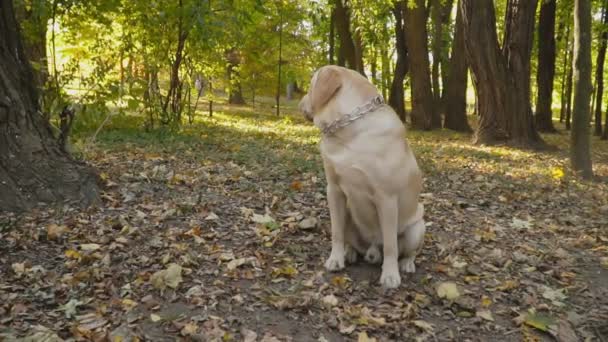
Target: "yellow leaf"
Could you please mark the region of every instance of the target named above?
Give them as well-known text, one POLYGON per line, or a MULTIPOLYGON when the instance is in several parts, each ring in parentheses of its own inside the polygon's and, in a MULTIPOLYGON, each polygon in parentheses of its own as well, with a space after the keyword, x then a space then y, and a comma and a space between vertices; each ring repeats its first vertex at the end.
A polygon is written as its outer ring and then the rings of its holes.
POLYGON ((152 322, 158 322, 162 319, 161 318, 159 315, 155 314, 150 314, 150 318, 152 322))
POLYGON ((72 249, 68 249, 70 250, 65 251, 65 256, 70 259, 78 259, 82 256, 81 255, 78 251, 72 249))
POLYGON ((458 288, 456 284, 452 282, 444 282, 439 284, 436 290, 437 291, 437 295, 441 298, 445 298, 449 300, 453 300, 459 297, 460 295, 458 288))
POLYGON ((551 174, 553 179, 558 180, 562 179, 563 178, 565 174, 562 168, 558 167, 554 167, 552 170, 551 174))
POLYGON ((519 283, 517 281, 511 280, 506 280, 501 286, 497 287, 497 290, 502 291, 508 291, 516 288, 519 287, 519 283))
POLYGON ((488 297, 484 295, 482 298, 481 303, 482 306, 486 308, 490 306, 492 304, 492 300, 488 297))
POLYGON ((370 338, 367 334, 366 332, 360 332, 358 336, 358 342, 375 342, 378 341, 374 338, 370 338))

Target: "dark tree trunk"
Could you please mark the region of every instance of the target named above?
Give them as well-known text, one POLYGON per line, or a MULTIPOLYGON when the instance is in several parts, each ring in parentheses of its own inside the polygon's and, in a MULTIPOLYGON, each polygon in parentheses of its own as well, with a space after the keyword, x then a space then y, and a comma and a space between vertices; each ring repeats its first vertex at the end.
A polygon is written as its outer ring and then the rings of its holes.
POLYGON ((98 198, 97 177, 91 168, 74 160, 62 150, 52 134, 50 127, 41 115, 37 100, 38 95, 33 80, 33 75, 22 45, 11 0, 0 0, 0 211, 16 211, 27 210, 40 202, 60 204, 65 201, 75 201, 86 205, 96 202, 98 198))
POLYGON ((424 0, 416 0, 416 7, 405 6, 405 11, 406 39, 408 51, 408 58, 412 91, 412 112, 411 114, 412 126, 415 129, 427 130, 441 127, 441 119, 438 112, 434 109, 434 99, 431 85, 429 60, 428 53, 427 30, 426 25, 427 13, 424 0))
POLYGON ((227 59, 228 63, 227 68, 228 79, 230 84, 229 89, 229 98, 228 100, 229 104, 245 105, 245 100, 242 91, 240 76, 238 70, 241 60, 239 53, 235 48, 229 50, 227 54, 227 59))
POLYGON ((537 130, 545 132, 555 132, 552 115, 552 100, 556 53, 555 32, 556 0, 541 1, 541 6, 538 33, 539 41, 537 83, 538 89, 538 93, 536 105, 536 114, 535 118, 537 130))
POLYGON ((436 111, 438 115, 444 113, 442 92, 442 88, 445 89, 447 83, 448 55, 449 46, 448 41, 444 38, 445 34, 445 30, 449 28, 450 15, 453 3, 452 0, 432 0, 430 3, 430 8, 432 23, 432 41, 431 43, 433 59, 431 67, 432 85, 436 111))
POLYGON ((571 79, 571 75, 570 71, 572 66, 570 59, 571 54, 570 43, 570 21, 566 19, 566 33, 564 37, 566 49, 565 51, 562 77, 561 86, 561 98, 560 115, 559 119, 560 123, 564 122, 567 104, 567 84, 569 79, 571 79))
MULTIPOLYGON (((39 8, 37 9, 26 7, 24 1, 15 1, 15 13, 17 20, 21 25, 22 30, 25 25, 31 34, 24 38, 24 49, 27 57, 33 66, 34 82, 38 88, 44 87, 48 78, 48 72, 46 43, 48 23, 48 12, 39 8)), ((46 6, 44 1, 36 6, 46 6)))
POLYGON ((463 132, 471 132, 472 130, 467 120, 466 111, 466 101, 467 79, 468 68, 466 61, 465 50, 464 31, 461 11, 459 7, 457 13, 451 59, 450 60, 450 69, 445 88, 445 118, 444 127, 453 130, 463 132))
POLYGON ((408 52, 405 37, 405 27, 403 19, 403 9, 404 5, 403 1, 399 1, 394 4, 392 9, 395 20, 395 26, 396 48, 397 58, 394 73, 393 81, 391 85, 389 99, 389 103, 399 116, 403 122, 405 122, 406 116, 404 98, 404 83, 405 77, 408 71, 408 65, 407 56, 408 52))
POLYGON ((571 141, 570 156, 572 168, 583 177, 588 179, 593 177, 592 164, 590 150, 590 136, 589 117, 590 113, 589 102, 592 91, 591 74, 591 5, 590 0, 575 0, 574 21, 574 59, 573 63, 575 88, 571 136, 571 141))
POLYGON ((605 0, 602 9, 602 30, 600 36, 600 44, 598 51, 596 65, 596 89, 595 104, 594 135, 598 136, 602 136, 602 102, 604 87, 604 65, 608 40, 608 31, 606 31, 606 26, 608 22, 608 0, 605 0))
POLYGON ((573 79, 573 62, 572 64, 573 56, 573 47, 571 45, 569 55, 570 53, 570 59, 568 69, 568 73, 566 81, 566 91, 565 96, 566 100, 565 121, 565 127, 568 131, 571 127, 571 123, 572 103, 573 79))
MULTIPOLYGON (((450 69, 450 56, 449 52, 450 48, 450 35, 443 34, 442 38, 444 43, 442 45, 441 76, 442 87, 441 94, 441 102, 444 107, 446 88, 448 81, 450 69)), ((444 30, 450 30, 451 20, 451 16, 454 4, 454 0, 446 0, 443 7, 442 6, 441 20, 444 30)), ((443 109, 439 112, 445 112, 445 108, 441 108, 443 109)))
POLYGON ((505 37, 502 50, 498 45, 494 8, 492 0, 462 0, 460 4, 463 16, 467 59, 476 80, 476 89, 480 118, 474 141, 478 144, 488 144, 507 143, 521 147, 544 147, 544 142, 536 130, 534 125, 530 102, 530 62, 536 4, 537 0, 509 0, 505 25, 505 37))
POLYGON ((362 58, 362 54, 360 50, 358 51, 355 40, 353 38, 350 27, 350 15, 348 7, 346 3, 343 3, 343 0, 334 0, 335 10, 334 9, 335 16, 335 23, 340 41, 340 53, 349 68, 358 71, 362 74, 364 74, 362 58))
POLYGON ((334 65, 335 45, 335 11, 333 8, 330 15, 329 39, 328 64, 332 65, 333 63, 334 65))
MULTIPOLYGON (((183 53, 188 35, 188 30, 184 27, 183 18, 180 13, 178 24, 178 37, 176 50, 171 69, 169 88, 166 99, 162 107, 164 113, 168 114, 168 106, 171 105, 171 114, 166 116, 166 119, 171 120, 181 121, 182 103, 182 93, 183 83, 180 79, 179 70, 183 60, 183 53)), ((183 0, 179 0, 179 8, 181 9, 183 5, 183 0)))

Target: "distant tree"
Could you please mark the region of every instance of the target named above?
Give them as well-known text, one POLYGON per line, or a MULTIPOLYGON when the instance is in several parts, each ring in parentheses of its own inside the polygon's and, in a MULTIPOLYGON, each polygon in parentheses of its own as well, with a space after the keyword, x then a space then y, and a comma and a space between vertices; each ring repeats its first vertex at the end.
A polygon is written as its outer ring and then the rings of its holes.
POLYGON ((538 92, 537 96, 535 121, 537 129, 544 132, 555 132, 552 116, 552 99, 555 69, 556 52, 555 31, 556 5, 556 0, 541 1, 539 25, 538 30, 538 59, 537 82, 538 92))
POLYGON ((344 60, 348 68, 359 71, 362 74, 364 74, 364 68, 361 50, 360 41, 356 40, 361 38, 351 33, 351 22, 350 13, 347 0, 334 0, 334 4, 335 8, 334 12, 334 16, 336 28, 340 41, 340 47, 339 54, 344 60))
POLYGON ((430 74, 430 65, 428 53, 427 16, 427 12, 424 0, 416 0, 414 5, 408 3, 405 7, 405 13, 406 39, 408 50, 408 56, 412 94, 412 110, 411 114, 412 126, 415 129, 427 130, 441 127, 441 118, 435 108, 434 99, 431 83, 430 74))
POLYGON ((0 203, 0 211, 9 210, 26 210, 40 202, 53 203, 60 203, 64 201, 74 201, 89 204, 98 199, 97 177, 91 168, 71 158, 58 144, 47 121, 42 117, 37 100, 38 96, 33 77, 33 73, 24 50, 14 12, 12 0, 0 0, 0 85, 0 149, 0 203))
POLYGON ((390 90, 389 103, 398 114, 402 121, 405 121, 406 113, 405 114, 404 93, 404 81, 408 71, 408 51, 405 36, 405 25, 403 15, 404 7, 405 5, 403 1, 396 1, 393 6, 392 10, 395 21, 395 48, 397 56, 393 79, 390 90))
POLYGON ((446 88, 449 57, 449 44, 450 40, 445 37, 449 37, 450 20, 453 4, 453 0, 433 0, 429 2, 430 6, 431 21, 432 25, 431 44, 431 50, 433 58, 431 66, 431 75, 436 115, 439 116, 444 113, 443 92, 446 88))
POLYGON ((602 105, 604 86, 604 66, 608 41, 608 28, 606 27, 608 23, 608 0, 604 0, 603 4, 601 17, 600 36, 600 43, 598 49, 596 64, 596 69, 595 82, 596 86, 595 101, 594 135, 598 136, 602 136, 602 105))
POLYGON ((574 58, 573 62, 574 76, 574 102, 572 116, 572 122, 570 156, 572 167, 575 171, 580 173, 583 178, 593 178, 592 164, 590 150, 590 130, 589 123, 590 109, 589 104, 592 91, 591 74, 591 4, 590 0, 575 0, 574 21, 574 58))
POLYGON ((545 143, 535 129, 530 102, 530 64, 534 27, 536 0, 508 0, 502 49, 498 43, 494 5, 492 0, 462 0, 459 5, 463 13, 465 32, 465 43, 467 58, 475 79, 477 100, 480 118, 474 141, 479 144, 507 143, 522 147, 543 147, 545 143))
POLYGON ((452 47, 452 52, 449 64, 449 72, 444 92, 445 119, 444 123, 444 127, 452 130, 464 132, 471 132, 472 130, 467 120, 466 105, 467 78, 468 70, 466 59, 463 22, 461 9, 459 7, 457 12, 454 36, 452 47))

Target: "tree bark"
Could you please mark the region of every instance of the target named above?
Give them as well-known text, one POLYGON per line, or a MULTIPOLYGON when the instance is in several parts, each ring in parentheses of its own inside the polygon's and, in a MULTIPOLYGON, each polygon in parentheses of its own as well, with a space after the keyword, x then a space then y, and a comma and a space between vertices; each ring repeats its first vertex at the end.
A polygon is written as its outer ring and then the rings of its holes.
POLYGON ((404 97, 404 83, 405 77, 408 71, 408 65, 407 56, 408 52, 405 37, 405 27, 403 19, 404 1, 399 1, 394 3, 392 10, 395 20, 396 53, 397 57, 394 73, 393 81, 391 85, 389 99, 389 103, 399 116, 403 122, 405 122, 406 116, 404 97))
POLYGON ((441 127, 441 118, 435 108, 430 76, 430 68, 428 56, 428 48, 426 23, 427 15, 424 0, 416 0, 416 7, 405 6, 405 14, 406 38, 408 50, 408 59, 410 70, 410 76, 412 91, 412 110, 411 115, 412 125, 413 129, 428 130, 441 127))
POLYGON ((596 65, 596 88, 595 104, 594 135, 598 136, 602 136, 602 105, 604 86, 604 67, 608 38, 608 31, 606 31, 606 26, 608 22, 608 0, 605 0, 602 9, 602 22, 600 38, 600 44, 598 51, 596 65))
POLYGON ((230 104, 245 105, 245 100, 242 91, 242 87, 239 73, 238 69, 241 61, 241 58, 238 51, 234 48, 227 51, 227 71, 228 79, 230 84, 229 89, 229 96, 228 103, 230 104))
POLYGON ((573 56, 573 46, 571 46, 569 52, 570 58, 568 68, 568 73, 566 81, 566 93, 565 95, 566 99, 565 122, 565 127, 568 131, 571 127, 571 123, 572 103, 573 79, 573 62, 572 64, 573 56))
POLYGON ((431 67, 432 83, 436 112, 440 115, 445 112, 442 94, 446 87, 447 81, 448 59, 449 41, 443 38, 445 35, 444 30, 448 28, 453 2, 452 0, 432 0, 430 3, 430 8, 432 23, 432 41, 431 43, 433 59, 431 67))
POLYGON ((37 87, 42 89, 48 79, 48 64, 46 46, 48 19, 48 10, 39 7, 48 6, 45 1, 27 8, 24 1, 16 1, 14 5, 17 22, 21 23, 22 31, 25 26, 30 34, 24 37, 24 49, 27 57, 34 67, 33 69, 34 81, 37 87))
POLYGON ((559 119, 560 123, 564 122, 567 104, 566 100, 567 88, 567 84, 569 79, 571 79, 571 74, 570 72, 572 64, 570 60, 571 56, 570 43, 570 21, 566 19, 566 33, 564 37, 565 43, 566 48, 564 58, 563 71, 561 85, 561 98, 560 115, 559 119))
POLYGON ((333 63, 334 65, 335 45, 335 9, 332 9, 331 12, 330 16, 329 31, 329 39, 328 60, 328 64, 332 65, 333 63))
POLYGON ((591 5, 590 0, 575 0, 574 19, 574 59, 573 63, 574 73, 574 102, 572 116, 572 123, 570 156, 572 168, 583 177, 588 179, 593 177, 592 164, 590 150, 590 136, 589 117, 590 113, 589 102, 592 91, 591 74, 591 5))
POLYGON ((468 70, 465 53, 464 31, 462 14, 459 7, 457 13, 450 65, 449 73, 445 87, 445 93, 444 97, 445 101, 445 116, 444 127, 453 130, 463 132, 473 132, 467 120, 466 109, 467 76, 468 70))
POLYGON ((537 81, 538 93, 536 105, 536 114, 535 118, 537 130, 545 132, 556 132, 553 122, 552 113, 552 99, 555 68, 556 51, 555 34, 556 0, 550 0, 546 1, 542 1, 541 5, 538 32, 539 41, 537 81))
POLYGON ((362 54, 360 50, 358 51, 351 33, 350 22, 350 15, 348 7, 347 0, 334 0, 335 10, 334 9, 335 17, 335 23, 340 41, 340 52, 346 63, 346 66, 351 69, 356 70, 362 74, 364 74, 362 58, 362 54))
POLYGON ((498 45, 494 8, 492 0, 462 0, 460 4, 463 16, 466 53, 476 84, 477 101, 479 108, 480 119, 474 140, 478 144, 489 144, 508 143, 515 146, 527 148, 540 148, 546 145, 536 130, 534 125, 530 102, 530 62, 536 4, 537 0, 509 0, 506 17, 505 34, 502 50, 498 45))
POLYGON ((20 211, 29 209, 40 203, 59 204, 66 201, 73 201, 86 205, 98 201, 97 177, 91 168, 71 158, 67 153, 63 152, 52 134, 51 128, 41 115, 37 100, 38 96, 31 67, 24 52, 11 0, 0 0, 0 211, 20 211))

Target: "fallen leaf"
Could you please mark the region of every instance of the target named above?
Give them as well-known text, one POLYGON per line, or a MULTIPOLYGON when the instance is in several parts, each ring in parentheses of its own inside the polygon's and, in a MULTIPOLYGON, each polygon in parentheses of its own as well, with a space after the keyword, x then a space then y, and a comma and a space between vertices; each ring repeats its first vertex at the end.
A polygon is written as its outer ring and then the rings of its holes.
POLYGON ((324 296, 322 300, 323 303, 331 307, 335 306, 338 304, 338 300, 333 294, 329 294, 331 295, 324 296))
POLYGON ((220 217, 216 214, 212 212, 207 216, 206 215, 205 220, 218 220, 219 218, 220 217))
POLYGON ((66 318, 69 318, 74 317, 77 311, 77 307, 83 304, 82 302, 76 299, 70 299, 67 303, 61 306, 60 305, 60 310, 63 310, 65 314, 66 318))
POLYGON ((476 312, 476 316, 488 321, 494 321, 493 315, 492 315, 491 311, 487 310, 479 310, 476 312))
POLYGON ((47 227, 47 238, 50 240, 57 240, 67 231, 67 227, 63 225, 51 224, 47 227))
POLYGON ((452 282, 443 282, 438 285, 436 290, 437 294, 440 298, 444 298, 449 300, 453 300, 459 297, 460 295, 458 288, 456 284, 452 282))
POLYGON ((243 342, 255 342, 257 339, 257 334, 253 331, 243 327, 240 332, 243 337, 243 342))
POLYGON ((492 304, 492 300, 488 297, 484 295, 482 298, 481 303, 482 307, 486 308, 490 306, 492 304))
POLYGON ((198 325, 194 322, 189 322, 180 330, 180 334, 183 336, 192 336, 196 334, 198 330, 198 325))
POLYGON ((425 331, 429 333, 432 333, 434 329, 433 325, 425 321, 421 320, 415 320, 411 322, 417 327, 420 328, 425 331))
POLYGON ((182 266, 172 263, 168 267, 167 269, 155 272, 150 278, 150 281, 154 287, 160 290, 164 290, 167 286, 174 289, 177 288, 182 281, 181 272, 182 274, 182 266))
POLYGON ((67 250, 66 249, 65 253, 64 253, 67 258, 72 259, 79 259, 81 258, 81 254, 78 251, 71 249, 67 250))
POLYGON ((91 243, 87 244, 82 244, 80 245, 80 249, 84 251, 94 251, 98 250, 101 246, 98 244, 94 243, 91 243))
POLYGON ((542 331, 544 332, 548 332, 550 327, 555 324, 555 319, 549 316, 536 313, 527 313, 523 318, 523 324, 524 324, 542 331))
POLYGON ((159 322, 162 318, 158 315, 153 313, 151 314, 150 315, 150 320, 153 322, 159 322))
POLYGON ((511 225, 511 227, 520 230, 527 230, 531 228, 532 227, 532 223, 528 221, 522 220, 514 217, 512 220, 511 225))
POLYGON ((25 263, 14 263, 11 265, 14 272, 16 274, 17 278, 20 278, 23 274, 25 271, 25 263))
POLYGON ((298 225, 299 228, 305 230, 311 229, 316 227, 317 225, 317 219, 313 217, 311 217, 301 221, 298 225))
POLYGON ((360 342, 375 342, 377 341, 376 338, 370 338, 365 331, 359 333, 357 341, 360 342))

